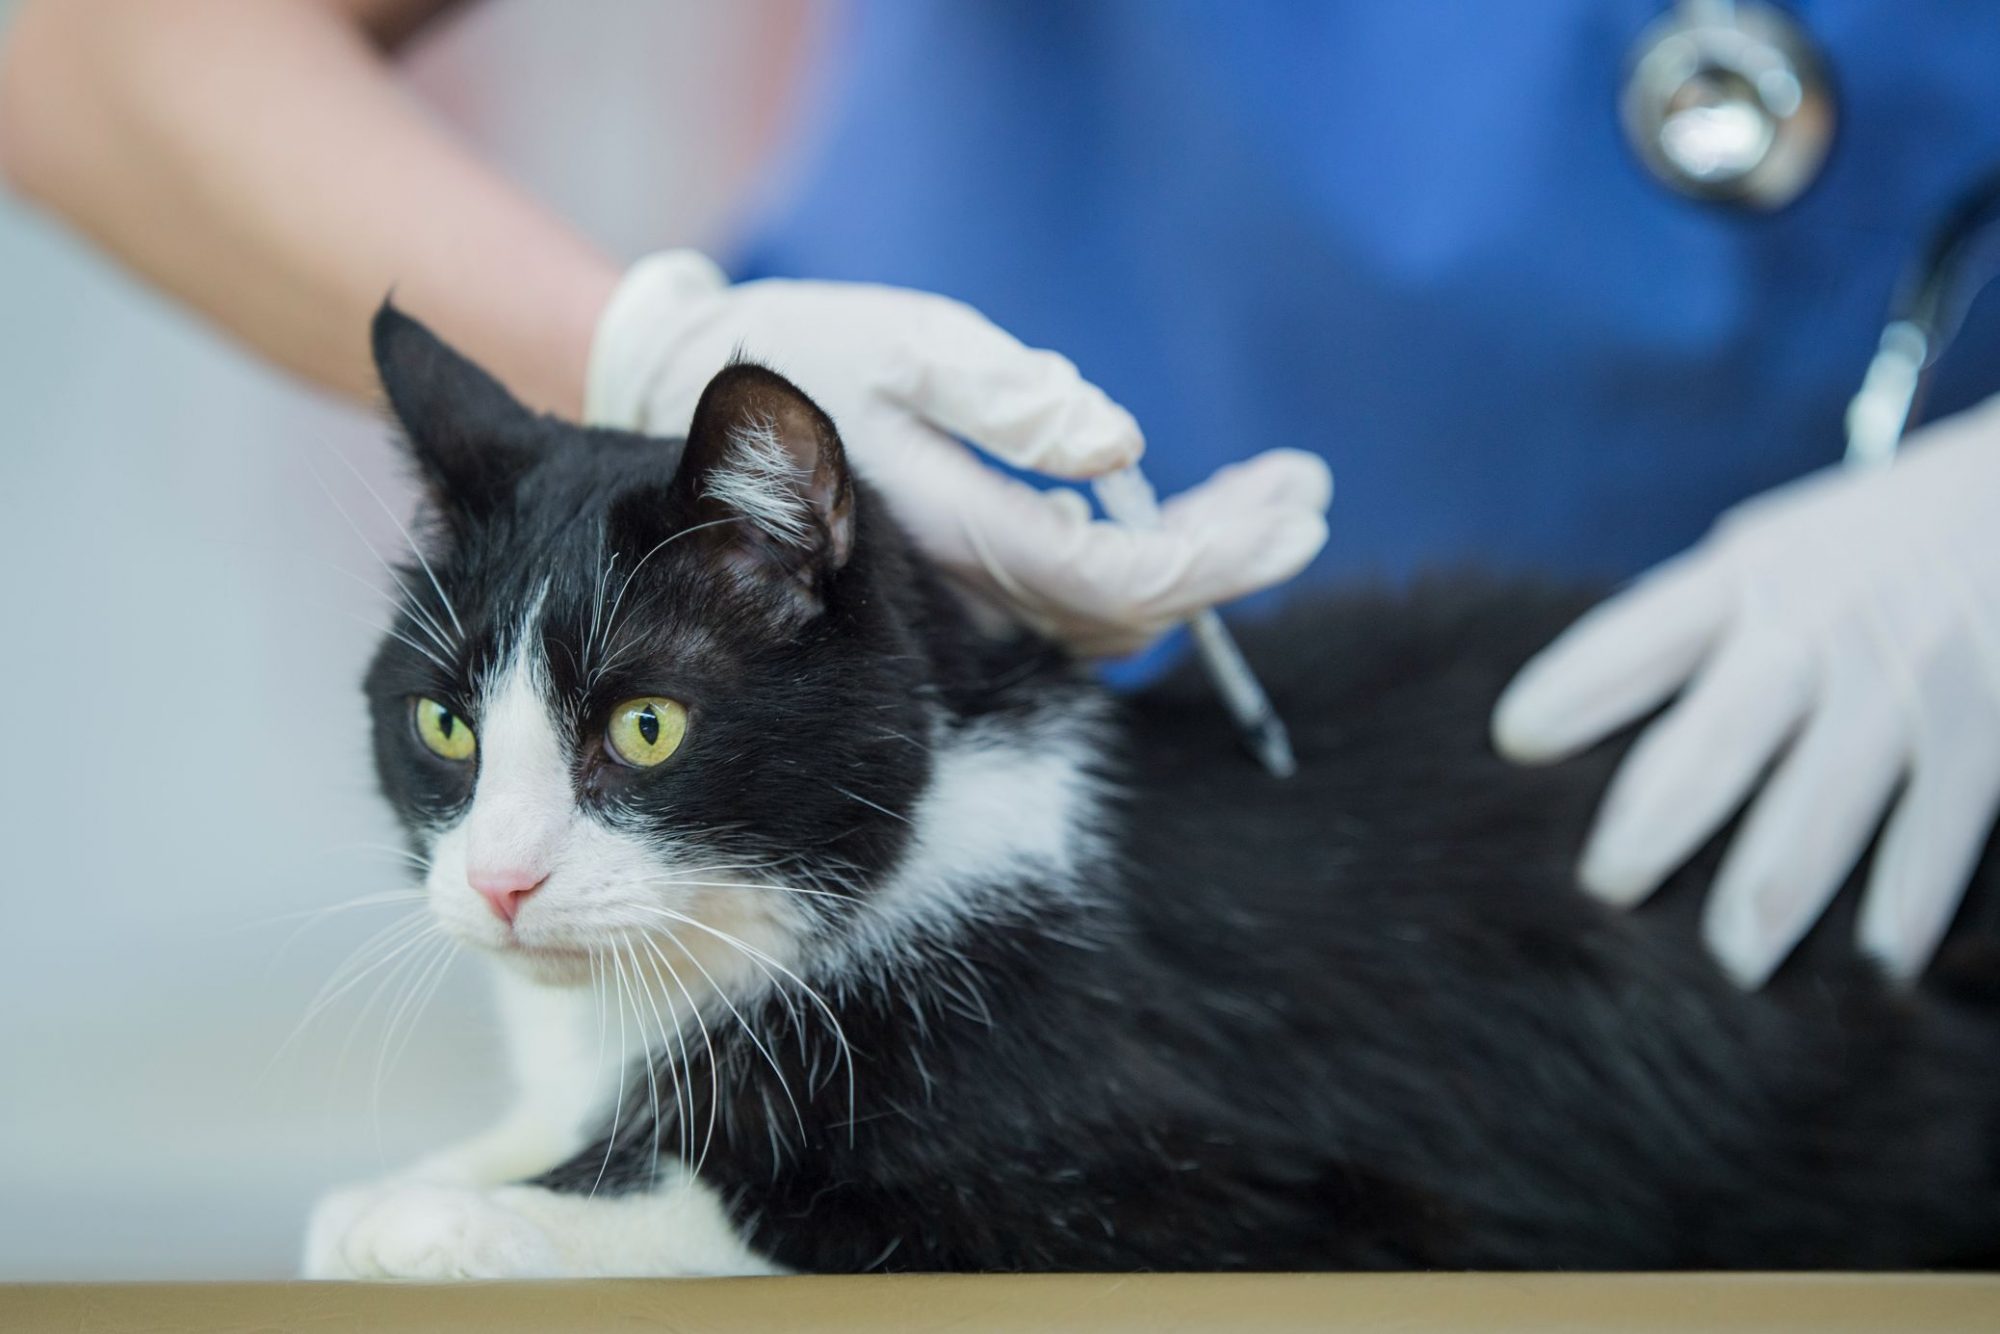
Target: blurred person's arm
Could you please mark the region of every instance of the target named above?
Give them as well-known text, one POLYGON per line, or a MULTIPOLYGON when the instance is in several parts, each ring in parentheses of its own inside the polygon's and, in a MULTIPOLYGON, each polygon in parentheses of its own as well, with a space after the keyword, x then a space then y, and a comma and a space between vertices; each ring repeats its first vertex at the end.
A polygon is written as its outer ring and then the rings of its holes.
POLYGON ((1184 494, 1158 530, 1133 531, 1093 519, 1076 492, 1040 493, 993 471, 959 445, 961 439, 1019 467, 1078 480, 1133 463, 1144 447, 1136 422, 1058 354, 1027 348, 969 308, 937 296, 863 284, 755 282, 732 287, 709 261, 682 251, 640 264, 627 274, 440 131, 392 79, 385 53, 445 6, 431 0, 27 0, 0 51, 0 165, 23 191, 54 209, 143 276, 198 309, 265 356, 354 399, 373 400, 375 383, 365 346, 370 313, 387 292, 534 406, 579 416, 600 422, 660 435, 683 434, 702 387, 741 348, 796 374, 840 423, 861 468, 935 561, 1014 615, 1092 653, 1139 646, 1195 611, 1291 578, 1324 544, 1331 482, 1317 457, 1276 450, 1184 494))
POLYGON ((62 216, 141 275, 207 315, 253 349, 324 387, 365 402, 377 393, 365 343, 369 315, 393 284, 398 304, 425 319, 538 407, 579 415, 592 331, 619 275, 612 261, 443 132, 396 82, 385 61, 388 52, 447 5, 427 0, 26 0, 0 46, 0 168, 19 190, 62 216))

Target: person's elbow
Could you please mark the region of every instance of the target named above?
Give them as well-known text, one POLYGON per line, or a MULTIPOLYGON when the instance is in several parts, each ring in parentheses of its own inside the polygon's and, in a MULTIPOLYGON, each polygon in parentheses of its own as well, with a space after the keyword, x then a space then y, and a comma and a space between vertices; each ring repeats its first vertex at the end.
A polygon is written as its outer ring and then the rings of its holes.
POLYGON ((67 38, 64 0, 25 0, 17 8, 11 22, 0 28, 0 182, 26 197, 40 198, 45 192, 51 156, 55 151, 53 127, 62 113, 55 103, 60 94, 58 69, 68 61, 61 48, 67 38))
POLYGON ((95 171, 116 163, 129 126, 146 123, 176 78, 200 76, 199 62, 245 48, 255 51, 261 43, 278 43, 302 21, 323 23, 328 32, 344 28, 381 53, 392 52, 449 7, 449 0, 284 0, 256 0, 253 10, 227 4, 185 5, 135 4, 114 0, 20 0, 10 22, 0 25, 0 180, 25 196, 48 204, 95 171), (160 73, 162 42, 182 64, 181 70, 163 83, 160 73))
POLYGON ((21 0, 8 23, 0 24, 0 182, 40 204, 55 205, 65 180, 76 177, 88 150, 93 128, 101 123, 103 61, 98 57, 118 27, 144 15, 127 11, 129 7, 92 0, 21 0))

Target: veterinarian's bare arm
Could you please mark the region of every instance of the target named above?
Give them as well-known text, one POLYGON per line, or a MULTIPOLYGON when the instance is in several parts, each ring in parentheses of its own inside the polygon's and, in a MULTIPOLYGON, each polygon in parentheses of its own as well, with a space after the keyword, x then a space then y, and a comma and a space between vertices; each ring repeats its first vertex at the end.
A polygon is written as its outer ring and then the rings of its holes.
POLYGON ((386 53, 447 5, 420 0, 26 0, 0 48, 0 168, 19 190, 70 221, 138 273, 203 312, 262 355, 344 395, 368 401, 376 394, 366 346, 368 315, 387 291, 539 407, 578 414, 591 331, 618 275, 610 260, 444 133, 393 80, 386 53))

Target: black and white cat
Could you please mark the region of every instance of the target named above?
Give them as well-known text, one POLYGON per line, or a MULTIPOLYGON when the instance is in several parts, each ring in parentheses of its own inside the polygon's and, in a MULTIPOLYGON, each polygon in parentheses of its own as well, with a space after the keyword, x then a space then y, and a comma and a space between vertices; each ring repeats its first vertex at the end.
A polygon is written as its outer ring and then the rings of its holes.
POLYGON ((1241 758, 1211 697, 1190 677, 1116 700, 1043 641, 982 635, 846 464, 833 422, 779 375, 738 364, 710 383, 685 444, 575 427, 530 413, 417 324, 385 307, 374 328, 377 363, 435 511, 425 563, 367 678, 382 787, 427 859, 430 907, 456 937, 497 955, 521 1103, 496 1129, 387 1181, 334 1193, 313 1215, 306 1267, 315 1276, 685 1275, 792 1271, 1937 1266, 2000 1257, 2000 957, 1979 928, 1994 875, 1990 860, 1944 960, 1917 989, 1898 992, 1851 954, 1851 899, 1765 992, 1737 991, 1700 950, 1692 916, 1713 849, 1643 912, 1612 911, 1571 890, 1572 865, 1612 749, 1542 772, 1506 767, 1485 746, 1486 714, 1513 669, 1586 605, 1581 595, 1489 581, 1340 597, 1248 631, 1245 640, 1295 733, 1299 775, 1274 781, 1241 758))

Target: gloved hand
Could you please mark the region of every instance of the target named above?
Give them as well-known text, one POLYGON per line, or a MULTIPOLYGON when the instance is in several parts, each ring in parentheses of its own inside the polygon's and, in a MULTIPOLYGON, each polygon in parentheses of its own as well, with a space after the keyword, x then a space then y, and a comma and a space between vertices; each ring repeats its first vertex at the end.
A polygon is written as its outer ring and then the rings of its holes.
POLYGON ((1753 500, 1726 514, 1704 541, 1591 612, 1527 665, 1504 694, 1493 717, 1497 748, 1526 763, 1562 759, 1642 715, 1685 686, 1677 703, 1636 742, 1612 783, 1582 859, 1585 887, 1618 905, 1640 902, 1725 821, 1784 749, 1728 852, 1705 905, 1704 936, 1720 960, 1744 985, 1760 986, 1815 921, 1858 859, 1891 798, 1901 791, 1869 871, 1859 928, 1862 946, 1902 977, 1920 970, 1945 932, 2000 806, 2000 398, 1914 433, 1893 465, 1872 471, 1827 470, 1753 500))
POLYGON ((1027 623, 1090 655, 1133 651, 1197 610, 1277 584, 1302 570, 1324 543, 1332 479, 1317 455, 1272 449, 1167 502, 1159 529, 1139 531, 1091 519, 1088 502, 1074 489, 1041 492, 994 471, 954 437, 1019 467, 1071 480, 1101 475, 1137 460, 1144 444, 1133 418, 1056 353, 1029 349, 962 304, 930 294, 873 285, 773 280, 730 286, 715 265, 694 252, 673 250, 644 259, 627 274, 600 320, 587 373, 586 418, 591 423, 666 435, 685 434, 702 387, 739 351, 793 379, 831 415, 857 471, 881 493, 920 546, 953 576, 1027 623))

